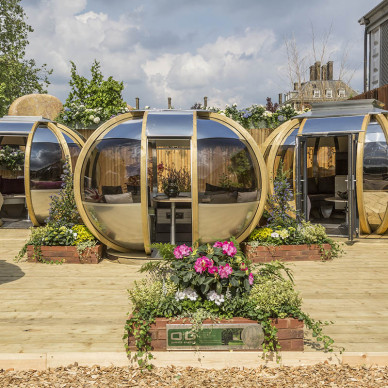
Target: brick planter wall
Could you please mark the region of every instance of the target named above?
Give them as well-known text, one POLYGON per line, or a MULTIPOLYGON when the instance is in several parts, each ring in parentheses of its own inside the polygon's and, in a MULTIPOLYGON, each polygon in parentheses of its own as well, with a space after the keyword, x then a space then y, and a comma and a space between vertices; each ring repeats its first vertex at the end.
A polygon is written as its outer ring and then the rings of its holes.
MULTIPOLYGON (((291 318, 286 318, 284 319, 273 319, 273 324, 278 330, 278 342, 281 348, 281 351, 304 351, 304 325, 303 321, 291 318)), ((188 324, 189 320, 179 320, 163 318, 156 318, 155 323, 151 325, 150 331, 152 339, 151 345, 153 350, 158 351, 166 351, 166 324, 188 324)), ((221 320, 218 322, 222 324, 229 323, 256 323, 258 322, 243 318, 235 318, 228 320, 221 320)), ((136 351, 135 340, 133 336, 129 336, 128 341, 130 351, 136 351)), ((217 324, 210 320, 204 320, 203 324, 212 324, 216 325, 217 324)), ((247 351, 245 350, 233 350, 236 351, 247 351)))
MULTIPOLYGON (((48 261, 60 262, 72 264, 97 264, 101 258, 102 254, 102 245, 100 244, 94 247, 85 249, 80 259, 76 246, 41 246, 41 256, 43 260, 48 261)), ((38 262, 38 260, 33 257, 33 246, 29 245, 27 248, 27 260, 30 262, 38 262)))
MULTIPOLYGON (((328 256, 323 254, 319 245, 291 245, 269 246, 261 246, 253 247, 247 244, 242 247, 247 258, 254 262, 269 262, 274 260, 285 261, 318 261, 330 258, 330 253, 328 256)), ((326 252, 331 250, 330 244, 323 244, 323 248, 326 252)))

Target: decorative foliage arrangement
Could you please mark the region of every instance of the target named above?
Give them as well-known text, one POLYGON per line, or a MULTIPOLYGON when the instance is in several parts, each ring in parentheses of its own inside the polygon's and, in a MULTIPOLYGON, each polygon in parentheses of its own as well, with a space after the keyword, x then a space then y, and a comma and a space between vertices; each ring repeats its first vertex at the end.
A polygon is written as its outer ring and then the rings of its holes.
POLYGON ((63 182, 62 187, 57 195, 51 196, 51 203, 49 212, 49 216, 46 220, 46 225, 41 227, 31 228, 31 234, 29 239, 15 258, 20 261, 26 254, 28 245, 33 245, 34 249, 34 256, 40 261, 44 261, 41 257, 41 246, 77 246, 78 253, 81 257, 85 249, 95 246, 98 242, 85 225, 83 225, 75 203, 73 184, 73 176, 70 165, 68 160, 64 162, 61 178, 63 182))
POLYGON ((297 291, 293 288, 292 275, 289 269, 281 263, 275 262, 260 265, 255 268, 245 258, 236 241, 234 239, 213 244, 195 245, 191 247, 184 245, 159 244, 155 245, 163 259, 159 261, 153 261, 143 265, 141 272, 147 272, 149 277, 135 283, 134 288, 128 291, 134 309, 126 323, 124 339, 128 339, 129 334, 134 336, 138 351, 133 357, 143 367, 150 367, 151 353, 151 341, 149 329, 156 317, 177 318, 187 318, 193 325, 192 334, 195 338, 201 328, 202 321, 206 319, 218 320, 239 317, 249 318, 261 323, 265 334, 264 351, 277 351, 276 329, 271 324, 271 318, 279 318, 292 317, 303 320, 308 328, 312 330, 313 334, 323 345, 326 350, 332 350, 333 339, 322 334, 322 326, 330 323, 314 320, 301 310, 301 299, 297 291))
POLYGON ((64 111, 58 116, 57 120, 72 128, 87 127, 93 125, 98 125, 116 115, 128 112, 127 104, 122 100, 122 92, 124 87, 123 82, 119 82, 110 77, 105 81, 101 72, 99 63, 95 60, 91 68, 91 80, 77 74, 76 65, 71 61, 71 78, 70 82, 71 90, 67 99, 64 105, 64 111))
POLYGON ((297 111, 290 105, 286 105, 276 109, 274 109, 272 103, 269 106, 268 102, 266 106, 255 104, 247 108, 241 109, 237 109, 237 104, 233 104, 232 106, 226 105, 225 109, 221 109, 216 107, 208 107, 206 110, 218 113, 226 116, 241 124, 243 127, 248 129, 253 128, 275 128, 284 122, 299 114, 304 113, 301 111, 297 111))
POLYGON ((17 147, 11 147, 6 145, 0 148, 0 166, 4 167, 12 171, 21 171, 24 165, 25 153, 17 147))

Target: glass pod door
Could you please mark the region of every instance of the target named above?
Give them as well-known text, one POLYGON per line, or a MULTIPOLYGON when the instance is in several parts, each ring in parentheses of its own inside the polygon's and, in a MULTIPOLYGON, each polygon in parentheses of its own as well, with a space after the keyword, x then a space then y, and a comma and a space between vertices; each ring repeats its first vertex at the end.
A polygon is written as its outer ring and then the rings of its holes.
POLYGON ((358 232, 358 220, 356 206, 355 183, 355 170, 357 134, 346 134, 345 135, 309 136, 297 136, 296 143, 296 203, 298 217, 325 226, 327 233, 334 236, 347 236, 351 241, 358 232))
POLYGON ((156 139, 148 138, 148 145, 147 168, 148 183, 147 187, 148 205, 148 209, 151 243, 169 242, 172 244, 192 244, 192 211, 191 172, 191 139, 155 138, 156 139))

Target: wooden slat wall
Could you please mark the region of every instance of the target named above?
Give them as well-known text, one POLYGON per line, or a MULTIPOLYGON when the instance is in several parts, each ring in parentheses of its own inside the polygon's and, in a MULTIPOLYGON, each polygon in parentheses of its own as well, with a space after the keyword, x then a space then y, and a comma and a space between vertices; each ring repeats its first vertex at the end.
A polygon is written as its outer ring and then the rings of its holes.
POLYGON ((275 129, 265 128, 262 128, 258 129, 247 129, 247 131, 248 131, 259 146, 264 143, 267 138, 272 132, 275 129))
POLYGON ((369 99, 375 99, 379 101, 384 103, 384 109, 388 109, 388 85, 387 85, 382 86, 382 87, 367 91, 366 93, 363 93, 357 96, 350 98, 350 100, 369 99))

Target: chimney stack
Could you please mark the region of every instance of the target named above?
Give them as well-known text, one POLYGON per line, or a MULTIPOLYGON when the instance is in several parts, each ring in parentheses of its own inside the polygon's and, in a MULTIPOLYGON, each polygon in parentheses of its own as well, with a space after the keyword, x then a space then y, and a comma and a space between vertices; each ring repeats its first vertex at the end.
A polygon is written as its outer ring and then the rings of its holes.
POLYGON ((321 80, 321 63, 320 61, 316 61, 314 67, 315 65, 315 73, 316 79, 314 80, 321 80))
POLYGON ((207 103, 208 97, 205 96, 204 99, 204 109, 208 108, 207 107, 207 103))
POLYGON ((294 91, 297 91, 298 89, 298 82, 294 82, 294 91))
POLYGON ((311 67, 310 65, 310 81, 314 81, 316 80, 315 67, 313 64, 311 67))
POLYGON ((168 109, 171 109, 171 97, 168 97, 168 109))
POLYGON ((139 110, 139 99, 137 96, 135 100, 136 100, 136 110, 139 110))
POLYGON ((333 80, 333 61, 328 61, 326 67, 327 65, 327 80, 333 80))
POLYGON ((322 80, 327 80, 327 65, 322 65, 321 69, 322 71, 322 80))
POLYGON ((278 101, 280 102, 278 102, 280 106, 282 103, 282 97, 283 97, 282 93, 279 93, 278 97, 278 101))

